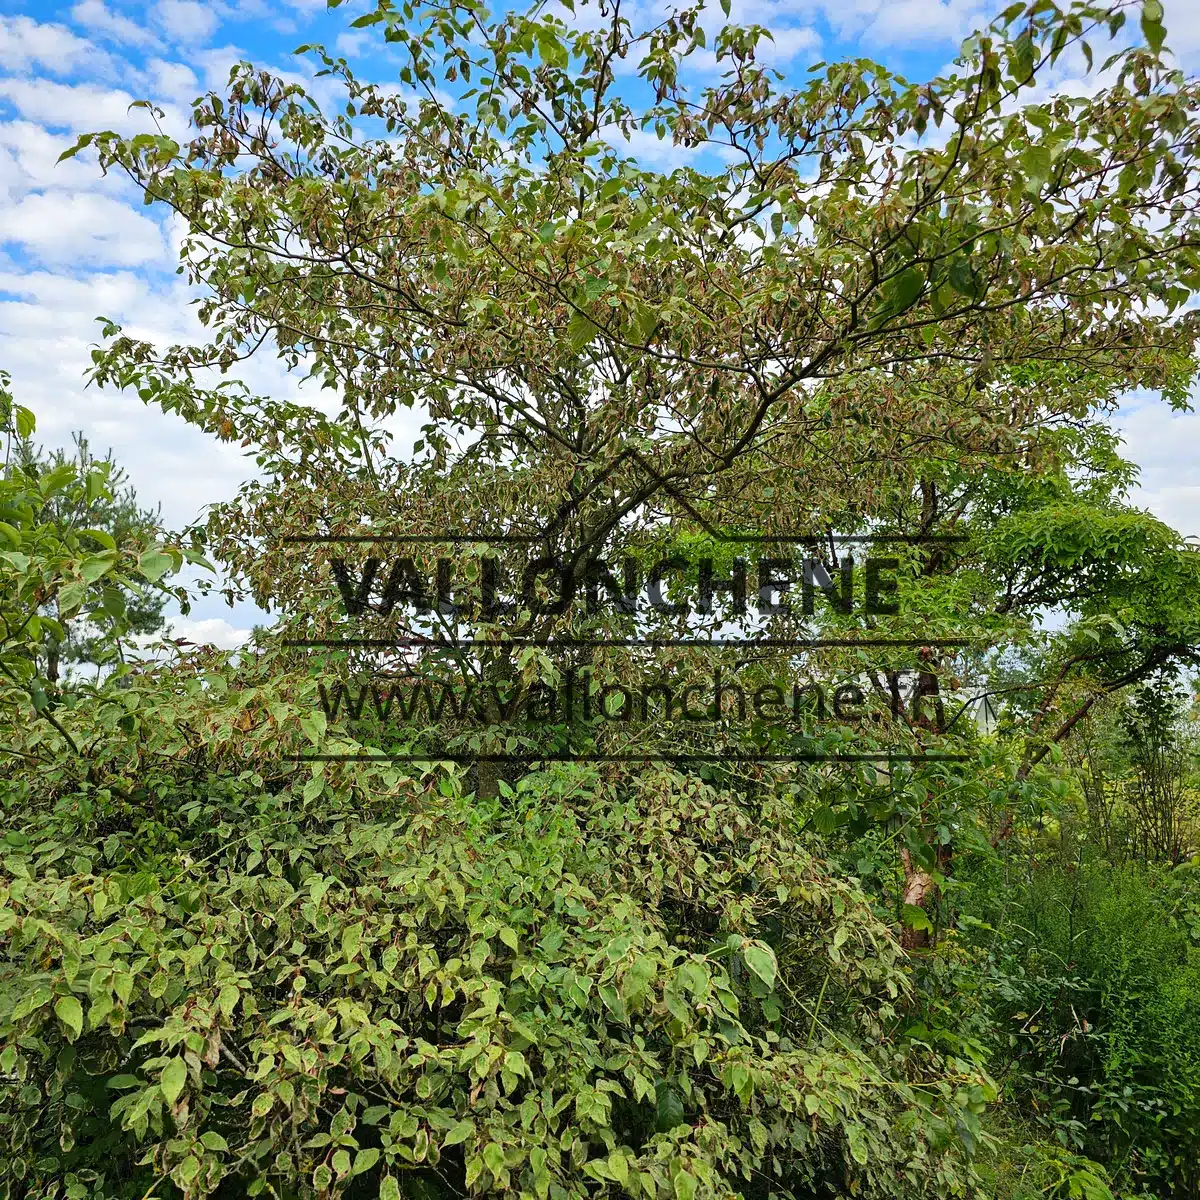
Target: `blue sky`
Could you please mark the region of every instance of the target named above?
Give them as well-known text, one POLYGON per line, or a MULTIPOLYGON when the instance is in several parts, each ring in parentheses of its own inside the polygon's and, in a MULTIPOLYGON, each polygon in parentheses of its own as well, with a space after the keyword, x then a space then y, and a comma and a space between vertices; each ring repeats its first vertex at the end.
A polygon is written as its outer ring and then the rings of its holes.
MULTIPOLYGON (((40 439, 48 445, 68 445, 73 430, 83 430, 97 449, 113 449, 146 503, 161 503, 166 521, 177 527, 196 519, 207 502, 231 497, 253 465, 240 454, 127 395, 82 387, 90 347, 98 340, 97 316, 112 317, 133 334, 163 343, 187 338, 195 328, 189 294, 173 273, 180 229, 170 218, 143 207, 133 188, 115 177, 104 178, 89 159, 54 162, 76 133, 97 128, 131 129, 143 119, 127 112, 130 101, 147 97, 165 110, 170 128, 183 132, 191 99, 206 88, 222 86, 231 64, 243 58, 302 78, 312 75, 310 61, 291 54, 300 43, 320 42, 348 57, 362 77, 386 83, 396 68, 371 31, 353 31, 349 24, 367 5, 352 1, 329 13, 323 0, 0 0, 0 367, 12 372, 17 399, 38 413, 40 439)), ((1004 6, 969 0, 733 0, 732 19, 766 25, 775 34, 774 64, 797 81, 816 60, 865 54, 916 80, 936 73, 951 60, 960 41, 1004 6)), ((1186 534, 1200 534, 1200 416, 1175 414, 1153 397, 1132 397, 1119 416, 1129 456, 1143 468, 1138 500, 1186 534)), ((249 606, 231 610, 209 597, 176 632, 232 646, 257 616, 249 606)), ((1200 0, 1167 0, 1168 43, 1188 70, 1200 69, 1200 0)), ((242 374, 259 393, 306 398, 297 381, 263 358, 242 374)), ((670 168, 680 152, 645 135, 632 147, 649 165, 670 168)), ((1087 88, 1078 64, 1067 62, 1053 83, 1064 89, 1087 88)), ((653 0, 637 0, 629 9, 636 25, 662 7, 653 0)), ((329 96, 326 83, 316 81, 317 97, 329 96)))

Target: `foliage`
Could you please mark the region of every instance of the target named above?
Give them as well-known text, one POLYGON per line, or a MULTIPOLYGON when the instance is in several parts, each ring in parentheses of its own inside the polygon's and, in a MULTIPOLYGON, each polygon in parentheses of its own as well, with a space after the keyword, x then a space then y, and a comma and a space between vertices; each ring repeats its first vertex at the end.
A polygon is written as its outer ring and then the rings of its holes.
MULTIPOLYGON (((112 544, 151 543, 161 531, 161 520, 158 512, 141 508, 125 471, 113 461, 111 453, 97 460, 81 432, 74 436, 74 452, 69 458, 62 449, 49 454, 34 447, 27 437, 18 441, 14 451, 15 466, 27 474, 48 475, 70 464, 79 478, 85 478, 97 471, 103 479, 105 488, 55 492, 49 497, 44 517, 57 528, 83 531, 84 542, 96 553, 111 548, 107 542, 88 533, 93 529, 108 535, 112 544)), ((66 620, 60 611, 51 613, 66 632, 68 640, 61 646, 53 642, 48 649, 45 675, 52 684, 58 682, 60 661, 70 664, 94 663, 99 667, 119 643, 110 630, 94 630, 66 620)), ((124 606, 123 633, 152 634, 163 627, 162 611, 166 601, 166 595, 139 588, 123 590, 109 601, 111 610, 124 606)))
POLYGON ((1009 879, 1003 890, 984 889, 989 901, 976 910, 988 923, 974 925, 974 941, 987 951, 978 961, 975 991, 982 991, 994 1025, 988 1036, 994 1052, 989 1065, 1028 1129, 1068 1152, 1102 1162, 1122 1193, 1157 1196, 1192 1195, 1197 1185, 1195 1166, 1200 1157, 1195 1131, 1200 1128, 1200 949, 1193 922, 1200 900, 1200 880, 1195 863, 1167 871, 1137 867, 1118 868, 1085 854, 1065 863, 1052 849, 1022 880, 1009 879))
MULTIPOLYGON (((239 689, 224 687, 227 663, 194 661, 185 687, 147 674, 88 708, 94 731, 110 730, 104 752, 162 766, 142 770, 131 797, 45 778, 10 807, 1 923, 6 948, 0 983, 1 1065, 19 1079, 2 1110, 9 1189, 49 1196, 62 1181, 97 1195, 138 1195, 167 1175, 185 1192, 396 1194, 397 1185, 565 1196, 612 1193, 689 1196, 738 1188, 887 1196, 956 1193, 971 1177, 960 1150, 975 1139, 990 1083, 969 1059, 906 1041, 895 1029, 907 988, 896 941, 855 886, 828 874, 781 797, 751 815, 720 790, 665 769, 622 780, 581 768, 536 770, 491 804, 462 793, 462 775, 443 767, 416 778, 386 766, 297 769, 281 780, 245 768, 247 749, 301 735, 310 707, 276 698, 263 722, 243 665, 239 689)), ((272 695, 282 696, 277 675, 262 672, 272 695)))
MULTIPOLYGON (((144 531, 120 529, 121 543, 105 528, 84 528, 76 521, 63 521, 63 512, 98 513, 117 501, 111 488, 111 464, 87 459, 44 462, 15 456, 0 479, 0 644, 0 709, 9 721, 27 719, 29 709, 63 733, 54 715, 53 681, 44 671, 69 636, 63 624, 76 619, 96 629, 100 637, 112 642, 136 626, 142 598, 183 562, 183 552, 138 537, 144 531)), ((34 428, 33 416, 3 392, 4 412, 13 414, 8 433, 10 457, 13 438, 27 438, 34 428)), ((66 735, 72 752, 80 753, 75 741, 66 735)))
MULTIPOLYGON (((104 613, 105 582, 157 581, 201 551, 156 546, 82 555, 83 535, 49 515, 47 496, 93 485, 72 471, 6 473, 4 731, 19 768, 0 782, 6 831, 0 889, 0 1066, 17 1080, 0 1098, 9 1195, 585 1196, 942 1197, 1024 1189, 1095 1200, 1113 1189, 1195 1190, 1195 900, 1185 874, 1110 877, 1086 855, 1069 858, 1086 814, 1082 735, 1132 689, 1200 660, 1200 556, 1125 496, 1134 476, 1106 419, 1125 389, 1150 386, 1184 407, 1195 361, 1200 86, 1170 65, 1157 0, 1140 5, 1139 34, 1123 27, 1130 5, 1015 3, 939 78, 916 86, 869 62, 824 64, 789 89, 755 58, 763 29, 725 26, 712 39, 724 76, 699 94, 684 90, 680 68, 710 37, 698 8, 640 30, 612 3, 569 26, 543 9, 495 14, 473 1, 426 11, 382 1, 355 20, 407 53, 398 90, 360 82, 347 63, 312 48, 346 99, 326 116, 296 83, 239 64, 225 89, 196 101, 192 140, 97 131, 78 142, 187 222, 180 269, 200 290, 206 339, 158 348, 106 323, 91 375, 254 452, 264 475, 214 511, 203 535, 235 595, 249 593, 281 618, 236 660, 205 652, 45 695, 42 609, 104 613), (746 687, 823 677, 895 704, 890 718, 807 723, 642 721, 514 730, 492 707, 481 724, 441 710, 414 727, 322 708, 322 689, 351 678, 442 677, 490 696, 588 671, 590 688, 631 685, 647 670, 743 672, 746 687), (738 538, 786 539, 840 575, 845 537, 894 554, 897 612, 666 613, 555 607, 533 587, 501 615, 484 605, 489 564, 520 578, 523 547, 570 564, 708 550, 728 576, 738 538), (264 348, 339 394, 336 412, 256 397, 227 373, 264 348), (379 571, 312 538, 417 539, 382 596, 349 613, 337 586, 379 571), (717 169, 644 170, 605 139, 638 128, 723 157, 717 169), (1089 96, 1046 95, 1046 71, 1101 38, 1115 48, 1089 96), (433 577, 445 542, 466 542, 452 604, 398 604, 409 573, 433 577), (388 419, 408 405, 428 419, 412 462, 389 455, 388 419), (968 716, 981 690, 998 701, 999 729, 983 734, 968 716), (637 108, 618 84, 628 56, 653 99, 637 108), (712 762, 646 763, 657 747, 682 756, 707 743, 712 762), (567 734, 577 761, 555 763, 546 739, 567 734), (667 654, 627 645, 632 631, 662 637, 667 654), (705 642, 733 626, 754 645, 705 642)), ((1157 721, 1133 756, 1157 769, 1170 722, 1157 721)))

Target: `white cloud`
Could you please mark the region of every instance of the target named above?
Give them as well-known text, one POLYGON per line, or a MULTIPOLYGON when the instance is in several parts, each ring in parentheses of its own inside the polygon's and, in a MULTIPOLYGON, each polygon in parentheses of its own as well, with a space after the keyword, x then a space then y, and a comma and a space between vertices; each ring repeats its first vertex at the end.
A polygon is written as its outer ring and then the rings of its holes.
POLYGON ((1200 443, 1200 413, 1175 413, 1164 401, 1139 395, 1130 397, 1117 415, 1115 423, 1125 442, 1122 453, 1141 468, 1140 483, 1131 496, 1133 503, 1146 508, 1184 535, 1200 535, 1200 471, 1196 451, 1200 443))
POLYGON ((197 645, 211 645, 223 650, 234 650, 246 643, 252 635, 252 629, 236 627, 223 618, 194 619, 189 617, 176 617, 170 621, 165 630, 166 636, 176 639, 184 639, 197 645))
POLYGON ((1164 23, 1167 33, 1166 43, 1182 62, 1194 65, 1196 56, 1200 51, 1200 5, 1194 0, 1164 0, 1164 23))
POLYGON ((17 243, 41 262, 72 266, 134 266, 154 261, 162 255, 165 246, 161 230, 155 222, 118 200, 92 192, 55 192, 41 194, 29 193, 12 206, 0 210, 0 239, 7 243, 17 243))
POLYGON ((142 47, 151 47, 158 43, 158 38, 149 30, 126 17, 109 9, 102 0, 81 0, 71 10, 71 17, 73 21, 98 34, 120 44, 142 47))
POLYGON ((200 85, 195 72, 185 64, 154 58, 147 63, 146 71, 154 98, 171 101, 182 108, 190 105, 200 91, 200 85))
POLYGON ((37 67, 56 75, 64 75, 80 70, 107 70, 110 64, 106 52, 78 36, 62 25, 39 23, 26 16, 0 16, 0 68, 24 74, 37 67))
POLYGON ((58 157, 73 141, 68 136, 52 133, 43 127, 28 121, 15 120, 0 123, 0 205, 6 192, 11 203, 30 191, 51 188, 100 191, 107 194, 132 196, 132 189, 127 180, 115 173, 101 175, 93 154, 86 152, 58 163, 58 157))
POLYGON ((173 41, 187 44, 206 42, 216 30, 220 22, 218 14, 211 5, 202 4, 195 0, 160 0, 154 7, 154 17, 166 37, 173 41))
MULTIPOLYGON (((0 100, 8 100, 22 117, 49 128, 77 133, 109 129, 125 134, 156 131, 150 115, 145 109, 130 109, 135 97, 120 89, 106 88, 90 83, 65 84, 44 80, 31 80, 6 77, 0 79, 0 100)), ((165 102, 159 105, 164 114, 160 123, 164 132, 177 138, 184 137, 190 119, 178 105, 165 102)))
POLYGON ((123 91, 104 88, 89 84, 70 84, 5 78, 0 80, 0 99, 6 99, 27 119, 58 129, 72 129, 114 127, 126 121, 133 97, 123 91))

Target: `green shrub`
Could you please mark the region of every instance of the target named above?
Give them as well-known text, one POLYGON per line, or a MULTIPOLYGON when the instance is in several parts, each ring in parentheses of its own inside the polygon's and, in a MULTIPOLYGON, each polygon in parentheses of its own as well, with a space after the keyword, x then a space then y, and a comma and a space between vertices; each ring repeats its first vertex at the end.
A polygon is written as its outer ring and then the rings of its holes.
MULTIPOLYGON (((136 713, 159 750, 185 726, 203 729, 212 758, 143 780, 127 798, 77 781, 8 791, 0 889, 0 1067, 13 1081, 0 1092, 1 1183, 6 1196, 502 1194, 537 1197, 762 1195, 900 1197, 962 1194, 972 1175, 965 1148, 977 1135, 989 1083, 970 1062, 895 1035, 908 984, 898 944, 857 889, 829 876, 804 842, 784 801, 750 809, 708 784, 662 770, 624 779, 621 787, 579 764, 529 776, 491 803, 466 794, 451 767, 413 779, 388 766, 346 766, 276 778, 219 769, 225 753, 280 737, 277 727, 246 732, 209 682, 163 724, 138 707, 137 687, 93 706, 98 731, 111 704, 136 713)), ((133 724, 109 723, 110 751, 130 754, 133 724)), ((300 711, 277 702, 271 719, 294 724, 300 711)), ((172 689, 157 681, 159 705, 172 689)))
POLYGON ((1193 917, 1200 904, 1200 881, 1193 866, 1167 870, 1116 868, 1101 862, 1064 863, 1053 857, 1032 870, 1025 884, 1002 897, 997 887, 988 915, 994 927, 982 969, 985 989, 991 997, 993 1057, 990 1064, 1015 1120, 1048 1142, 1103 1163, 1119 1189, 1138 1195, 1194 1196, 1200 1183, 1200 944, 1193 917))

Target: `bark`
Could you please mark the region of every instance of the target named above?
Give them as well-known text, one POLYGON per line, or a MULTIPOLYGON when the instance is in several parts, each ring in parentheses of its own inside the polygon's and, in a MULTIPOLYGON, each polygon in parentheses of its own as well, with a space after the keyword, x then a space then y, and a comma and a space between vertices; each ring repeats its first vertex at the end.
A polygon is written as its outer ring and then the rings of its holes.
MULTIPOLYGON (((903 903, 925 911, 927 906, 936 895, 936 884, 932 875, 915 865, 910 852, 906 849, 901 849, 901 858, 905 875, 905 881, 902 897, 903 903)), ((900 941, 904 949, 911 950, 923 948, 929 945, 929 931, 924 929, 913 929, 903 924, 900 941)))

